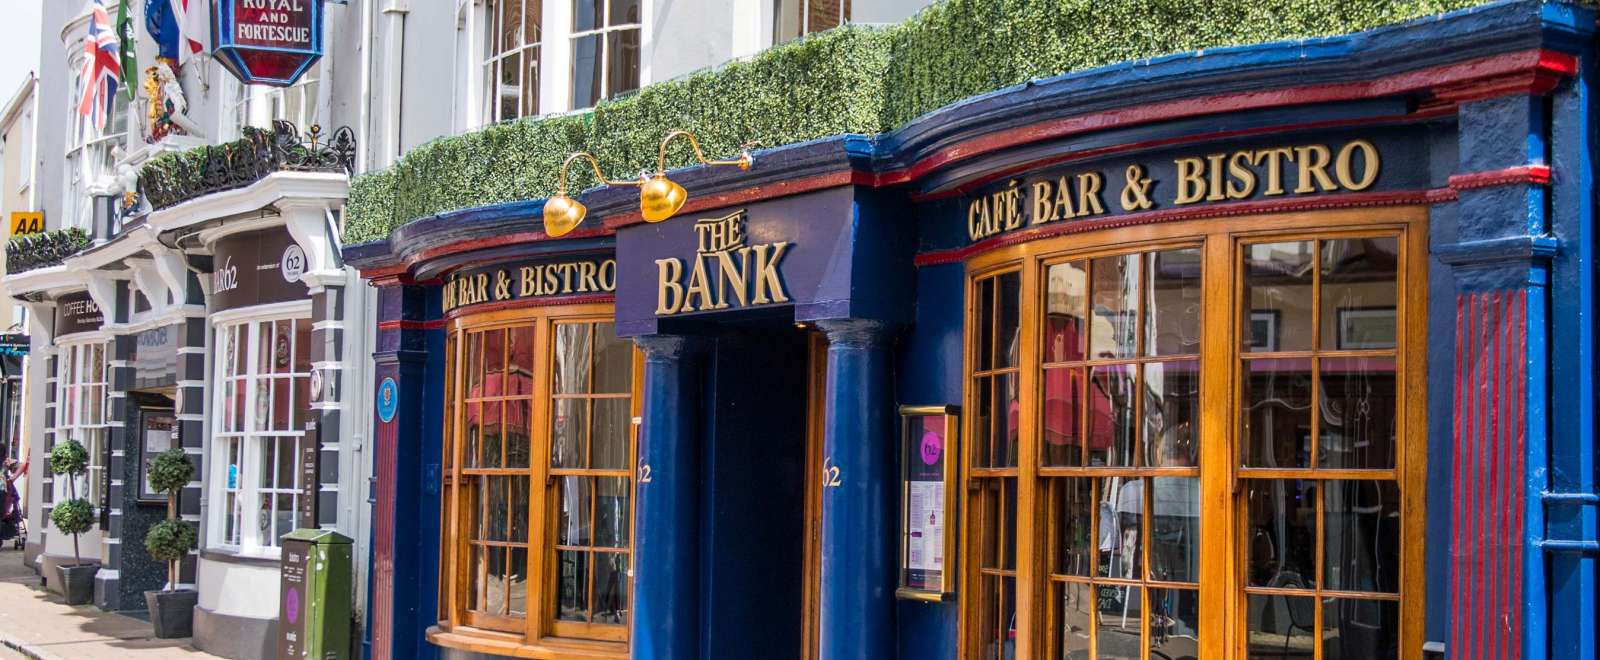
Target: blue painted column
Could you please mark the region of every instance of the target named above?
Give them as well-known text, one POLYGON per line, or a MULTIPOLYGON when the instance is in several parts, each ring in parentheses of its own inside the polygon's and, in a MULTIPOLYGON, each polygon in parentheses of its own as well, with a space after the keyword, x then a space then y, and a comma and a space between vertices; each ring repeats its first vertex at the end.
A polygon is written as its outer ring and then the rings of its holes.
POLYGON ((632 656, 635 660, 691 660, 699 657, 700 589, 699 558, 699 400, 702 351, 698 341, 688 337, 658 335, 635 338, 635 343, 645 354, 643 417, 639 436, 633 581, 632 656))
POLYGON ((1551 264, 1550 354, 1561 357, 1551 363, 1551 416, 1550 495, 1546 496, 1547 531, 1551 538, 1577 541, 1582 552, 1563 552, 1550 556, 1550 638, 1551 658, 1595 657, 1600 648, 1594 623, 1600 617, 1599 562, 1600 517, 1595 454, 1596 346, 1596 248, 1600 243, 1595 224, 1596 161, 1600 151, 1595 110, 1596 61, 1592 48, 1580 57, 1576 80, 1552 93, 1550 155, 1553 172, 1549 232, 1560 244, 1551 264))
POLYGON ((1465 104, 1460 108, 1459 163, 1451 186, 1458 191, 1453 232, 1435 228, 1433 255, 1450 270, 1456 294, 1453 317, 1434 321, 1453 322, 1454 355, 1435 351, 1433 358, 1453 360, 1455 385, 1451 395, 1453 455, 1428 457, 1451 462, 1450 499, 1429 503, 1430 515, 1450 516, 1449 587, 1447 657, 1454 659, 1544 658, 1581 656, 1551 655, 1547 554, 1560 543, 1546 539, 1545 495, 1551 484, 1550 382, 1550 300, 1576 294, 1551 290, 1551 261, 1564 248, 1549 233, 1550 177, 1547 158, 1550 134, 1549 104, 1541 95, 1517 94, 1465 104))
POLYGON ((829 339, 824 451, 820 563, 819 660, 895 658, 896 651, 895 603, 896 525, 894 518, 896 482, 891 359, 892 336, 886 323, 861 320, 831 320, 818 323, 829 339))

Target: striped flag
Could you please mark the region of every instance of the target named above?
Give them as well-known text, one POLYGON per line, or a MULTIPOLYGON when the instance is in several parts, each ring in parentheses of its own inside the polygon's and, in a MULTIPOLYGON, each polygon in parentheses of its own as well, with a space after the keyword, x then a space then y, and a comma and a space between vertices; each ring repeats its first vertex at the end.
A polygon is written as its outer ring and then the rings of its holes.
POLYGON ((105 0, 93 0, 86 47, 87 54, 82 75, 84 89, 79 108, 80 115, 91 116, 97 129, 103 130, 115 99, 121 74, 120 61, 120 44, 116 29, 104 4, 105 0))
POLYGON ((181 66, 197 55, 203 52, 205 48, 203 40, 209 32, 209 25, 203 9, 206 3, 204 0, 169 0, 172 13, 178 28, 178 61, 181 66))

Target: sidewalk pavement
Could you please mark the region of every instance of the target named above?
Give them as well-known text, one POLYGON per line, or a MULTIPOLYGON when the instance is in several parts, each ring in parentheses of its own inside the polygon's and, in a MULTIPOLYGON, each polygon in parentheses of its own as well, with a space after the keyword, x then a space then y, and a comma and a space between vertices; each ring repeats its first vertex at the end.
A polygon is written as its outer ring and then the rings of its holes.
MULTIPOLYGON (((167 640, 153 639, 151 625, 144 620, 100 610, 92 606, 66 606, 58 596, 41 588, 39 577, 32 569, 23 565, 23 551, 12 549, 7 542, 0 552, 0 646, 37 660, 147 660, 164 659, 209 660, 217 657, 196 650, 187 639, 167 640)), ((16 657, 11 653, 0 649, 0 658, 16 657)))

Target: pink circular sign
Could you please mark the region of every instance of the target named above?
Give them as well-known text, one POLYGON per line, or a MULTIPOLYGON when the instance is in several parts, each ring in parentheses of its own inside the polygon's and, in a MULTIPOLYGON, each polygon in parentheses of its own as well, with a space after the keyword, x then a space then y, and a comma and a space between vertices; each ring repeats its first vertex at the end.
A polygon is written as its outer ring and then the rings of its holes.
POLYGON ((936 464, 939 460, 942 453, 943 439, 938 432, 928 431, 923 434, 921 441, 920 450, 921 457, 925 464, 930 466, 936 464))

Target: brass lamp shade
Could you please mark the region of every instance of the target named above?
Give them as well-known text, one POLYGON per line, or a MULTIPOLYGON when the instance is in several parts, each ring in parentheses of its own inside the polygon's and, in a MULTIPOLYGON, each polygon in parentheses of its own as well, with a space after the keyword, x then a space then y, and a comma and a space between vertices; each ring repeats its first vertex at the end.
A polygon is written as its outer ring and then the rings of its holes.
POLYGON ((686 190, 682 186, 659 174, 645 182, 641 189, 640 205, 642 214, 645 220, 652 223, 667 220, 680 210, 686 202, 687 196, 686 190))
POLYGON ((546 200, 543 208, 544 230, 546 234, 552 237, 560 237, 570 232, 577 227, 586 216, 587 210, 585 206, 564 193, 557 193, 546 200))

